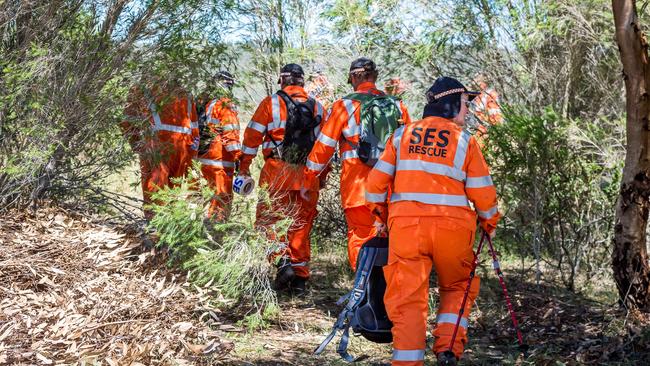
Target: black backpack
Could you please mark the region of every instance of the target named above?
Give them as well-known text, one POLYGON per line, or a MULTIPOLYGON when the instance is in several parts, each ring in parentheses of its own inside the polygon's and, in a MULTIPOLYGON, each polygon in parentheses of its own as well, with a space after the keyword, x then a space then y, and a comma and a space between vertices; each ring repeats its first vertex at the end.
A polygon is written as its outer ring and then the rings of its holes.
POLYGON ((321 122, 321 116, 315 116, 314 111, 316 106, 316 102, 313 98, 309 98, 304 102, 294 101, 285 91, 281 90, 276 93, 285 102, 287 113, 287 118, 284 137, 282 143, 277 143, 271 136, 271 140, 275 146, 279 158, 291 164, 306 164, 307 158, 313 147, 317 139, 314 130, 321 122))
POLYGON ((349 339, 349 328, 351 327, 354 334, 358 334, 375 343, 392 343, 392 323, 388 318, 383 299, 386 288, 386 283, 382 268, 387 264, 388 256, 388 238, 375 237, 364 244, 359 252, 353 290, 338 301, 336 305, 341 305, 347 301, 345 308, 339 315, 331 332, 315 351, 316 356, 322 353, 326 347, 331 341, 339 330, 343 331, 337 350, 340 356, 348 362, 355 362, 367 358, 367 356, 353 357, 347 351, 349 339))

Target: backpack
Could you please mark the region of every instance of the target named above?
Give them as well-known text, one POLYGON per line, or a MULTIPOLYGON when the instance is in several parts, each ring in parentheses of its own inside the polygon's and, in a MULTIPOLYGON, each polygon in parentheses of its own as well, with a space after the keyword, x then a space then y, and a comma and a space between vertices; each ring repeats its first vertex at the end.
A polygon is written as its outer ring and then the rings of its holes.
POLYGON ((386 288, 386 283, 382 268, 387 264, 388 256, 388 238, 374 237, 364 244, 359 252, 353 290, 339 299, 336 305, 341 305, 347 301, 345 307, 338 317, 331 332, 315 351, 316 355, 320 355, 339 330, 343 331, 337 350, 340 356, 348 362, 360 361, 368 356, 363 356, 356 358, 352 357, 347 351, 349 339, 349 329, 352 328, 354 334, 358 334, 375 343, 392 343, 392 323, 388 318, 383 299, 386 288))
POLYGON ((211 144, 215 136, 208 126, 208 118, 206 108, 202 103, 196 103, 196 110, 198 118, 199 140, 198 155, 202 155, 208 152, 211 144))
POLYGON ((360 102, 360 125, 361 129, 358 147, 350 144, 358 153, 360 160, 371 167, 375 165, 385 148, 387 141, 393 133, 400 125, 401 111, 399 105, 399 98, 385 94, 377 95, 362 93, 353 93, 343 98, 360 102))
POLYGON ((309 98, 304 102, 294 101, 285 91, 281 90, 276 93, 284 101, 287 112, 287 118, 283 140, 279 145, 271 136, 271 140, 275 147, 280 159, 292 164, 306 164, 307 158, 313 147, 317 139, 314 129, 321 124, 321 116, 315 116, 314 112, 316 105, 315 99, 309 98))

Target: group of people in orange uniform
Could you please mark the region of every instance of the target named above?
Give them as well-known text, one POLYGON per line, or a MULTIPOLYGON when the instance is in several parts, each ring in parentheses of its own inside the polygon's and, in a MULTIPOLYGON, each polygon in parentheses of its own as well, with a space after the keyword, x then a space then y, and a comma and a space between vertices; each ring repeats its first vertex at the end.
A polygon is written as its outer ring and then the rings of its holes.
MULTIPOLYGON (((387 285, 384 300, 389 317, 393 323, 393 365, 423 365, 426 345, 429 275, 433 267, 438 275, 440 299, 436 321, 434 351, 442 364, 454 364, 456 360, 440 360, 441 355, 448 349, 454 327, 461 313, 460 328, 453 348, 454 358, 460 358, 467 340, 468 315, 479 290, 479 279, 473 280, 465 311, 459 309, 473 260, 473 244, 478 225, 493 237, 500 216, 495 188, 477 139, 463 126, 469 110, 488 125, 502 122, 497 96, 482 79, 480 92, 473 92, 451 77, 439 77, 425 94, 426 104, 420 120, 413 120, 405 104, 398 100, 399 124, 374 167, 361 161, 357 150, 360 140, 360 102, 345 98, 337 100, 326 110, 317 99, 317 91, 327 86, 321 85, 305 89, 305 75, 301 65, 289 64, 281 68, 278 81, 280 92, 263 98, 246 127, 240 144, 239 122, 230 92, 235 80, 231 74, 221 71, 213 81, 229 93, 220 98, 202 98, 198 111, 195 101, 175 85, 168 85, 164 93, 159 90, 136 93, 126 113, 130 118, 147 118, 152 129, 137 129, 127 120, 123 126, 129 140, 141 155, 142 181, 145 202, 150 202, 150 193, 170 184, 170 178, 184 175, 194 158, 201 163, 203 175, 215 192, 208 214, 218 220, 226 220, 232 196, 233 175, 250 176, 250 165, 261 147, 264 162, 258 183, 267 189, 270 199, 260 201, 257 210, 257 226, 282 244, 268 257, 277 265, 276 290, 288 289, 296 295, 304 294, 310 274, 310 233, 317 211, 318 197, 336 155, 341 160, 340 192, 347 228, 349 264, 354 271, 360 247, 374 236, 385 234, 389 237, 389 260, 384 269, 387 285), (316 138, 304 164, 293 164, 283 160, 281 147, 287 129, 288 107, 285 95, 301 103, 311 102, 314 121, 313 133, 316 138), (286 235, 277 235, 273 225, 287 216, 293 219, 286 235)), ((384 92, 377 87, 379 71, 373 60, 362 57, 351 62, 348 81, 355 93, 401 95, 407 86, 398 79, 390 79, 384 92)), ((315 79, 322 85, 328 81, 320 72, 315 79)))

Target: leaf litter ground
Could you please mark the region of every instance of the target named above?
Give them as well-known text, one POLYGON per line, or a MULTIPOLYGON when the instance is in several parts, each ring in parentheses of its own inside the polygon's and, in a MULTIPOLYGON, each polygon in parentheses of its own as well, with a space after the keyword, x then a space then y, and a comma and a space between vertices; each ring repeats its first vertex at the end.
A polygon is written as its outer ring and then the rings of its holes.
MULTIPOLYGON (((0 364, 191 365, 343 365, 333 342, 321 357, 310 354, 329 331, 339 310, 334 303, 351 285, 352 274, 347 269, 344 250, 322 250, 314 255, 311 292, 303 299, 280 296, 282 314, 260 330, 245 332, 237 324, 245 314, 210 288, 199 288, 187 282, 183 274, 166 268, 160 254, 141 251, 138 239, 125 227, 67 213, 59 209, 40 210, 36 215, 19 214, 2 218, 0 227, 0 364)), ((483 365, 559 365, 599 364, 642 365, 650 356, 650 330, 647 316, 626 312, 617 306, 565 291, 553 284, 535 285, 526 274, 506 265, 506 280, 519 314, 525 338, 532 348, 527 355, 519 354, 497 280, 491 272, 487 261, 478 269, 482 280, 482 289, 470 322, 470 342, 464 357, 464 364, 483 365)), ((371 343, 359 337, 352 337, 350 349, 351 354, 370 356, 363 364, 380 365, 389 363, 391 347, 371 343)), ((437 290, 432 287, 431 305, 437 302, 437 290)), ((427 354, 427 364, 433 364, 433 355, 427 354)))

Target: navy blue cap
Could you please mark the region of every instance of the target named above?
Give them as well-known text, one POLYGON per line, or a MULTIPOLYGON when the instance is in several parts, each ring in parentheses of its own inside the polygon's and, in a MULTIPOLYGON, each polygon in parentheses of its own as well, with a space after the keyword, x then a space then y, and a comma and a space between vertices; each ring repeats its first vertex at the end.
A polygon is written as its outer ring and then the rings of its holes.
POLYGON ((461 94, 468 94, 468 100, 472 100, 481 93, 469 91, 464 85, 454 78, 448 77, 439 77, 429 89, 426 94, 428 104, 425 107, 423 117, 436 116, 449 119, 453 118, 459 113, 461 106, 461 94))

